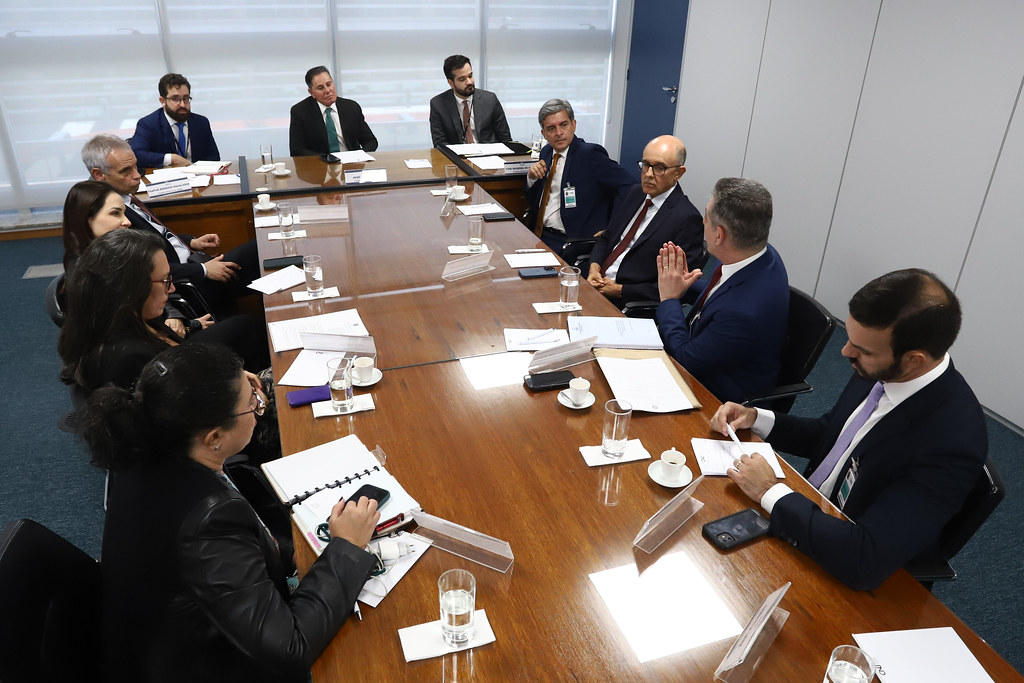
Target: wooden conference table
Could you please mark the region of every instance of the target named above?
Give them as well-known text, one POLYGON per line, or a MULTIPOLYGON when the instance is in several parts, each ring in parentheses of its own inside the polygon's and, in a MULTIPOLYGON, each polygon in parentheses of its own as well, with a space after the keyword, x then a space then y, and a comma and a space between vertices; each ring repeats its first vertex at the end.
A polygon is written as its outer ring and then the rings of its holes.
MULTIPOLYGON (((383 379, 371 389, 376 410, 314 421, 308 408, 289 409, 280 386, 277 401, 284 453, 289 454, 354 432, 370 448, 379 443, 388 455, 387 467, 426 511, 509 542, 516 560, 506 575, 434 548, 426 553, 376 609, 363 607, 363 620, 349 619, 313 668, 314 681, 385 680, 489 681, 522 680, 709 681, 735 637, 712 639, 710 624, 724 618, 745 624, 766 596, 789 580, 793 583, 780 606, 791 614, 753 679, 768 681, 821 681, 830 651, 859 632, 952 626, 995 681, 1024 681, 1002 658, 902 570, 873 592, 850 591, 785 542, 770 537, 723 554, 701 537, 701 524, 752 505, 727 478, 705 478, 693 495, 706 505, 651 556, 631 546, 638 529, 676 493, 650 480, 647 460, 593 468, 586 466, 577 447, 601 443, 602 406, 612 393, 594 362, 574 367, 574 373, 590 379, 596 403, 578 412, 559 405, 554 392, 529 394, 520 383, 476 390, 457 359, 503 351, 504 327, 564 327, 566 314, 539 316, 529 303, 557 299, 555 279, 519 280, 497 252, 494 272, 447 284, 438 277, 448 257, 445 245, 465 242, 465 217, 439 218, 440 201, 421 187, 349 193, 350 223, 306 225, 309 237, 298 241, 300 252, 324 256, 325 286, 339 285, 343 299, 293 305, 285 293, 264 298, 269 321, 355 307, 376 342, 383 379), (470 650, 412 663, 405 663, 397 629, 438 619, 437 577, 454 566, 469 569, 477 579, 477 608, 485 609, 497 642, 470 650), (666 596, 678 596, 701 609, 667 611, 648 598, 649 617, 677 635, 677 651, 641 663, 590 577, 620 567, 627 578, 641 572, 666 596)), ((696 476, 689 438, 710 436, 707 422, 719 403, 685 373, 703 408, 679 414, 635 414, 630 431, 654 457, 673 446, 684 452, 696 476)), ((484 241, 503 253, 540 244, 520 223, 488 223, 484 241)), ((586 285, 579 295, 586 315, 616 315, 616 310, 586 285)), ((816 501, 822 498, 784 462, 788 484, 816 501)), ((312 550, 296 535, 297 562, 304 570, 314 561, 312 550)), ((258 236, 262 257, 281 255, 281 242, 268 242, 262 228, 258 236)), ((279 378, 297 353, 274 354, 274 372, 279 378)), ((488 198, 477 185, 473 202, 488 198)))

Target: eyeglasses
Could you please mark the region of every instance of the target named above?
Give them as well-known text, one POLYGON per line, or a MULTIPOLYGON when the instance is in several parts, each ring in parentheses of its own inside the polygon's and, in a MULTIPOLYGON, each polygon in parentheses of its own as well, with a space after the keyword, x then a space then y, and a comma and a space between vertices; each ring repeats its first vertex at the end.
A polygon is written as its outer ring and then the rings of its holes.
POLYGON ((638 162, 638 167, 642 175, 646 173, 648 170, 652 170, 656 178, 664 175, 668 169, 682 167, 682 165, 667 166, 662 164, 658 164, 652 165, 645 161, 638 162))
POLYGON ((174 104, 186 103, 187 104, 191 102, 193 98, 189 96, 171 96, 164 99, 174 104))
POLYGON ((236 414, 233 416, 242 416, 251 413, 258 417, 260 417, 264 415, 266 408, 266 404, 262 397, 257 392, 254 387, 252 390, 252 399, 250 405, 254 400, 256 405, 248 410, 236 414))
POLYGON ((173 284, 173 277, 169 274, 168 276, 160 280, 150 281, 153 283, 162 283, 166 292, 170 291, 173 284))

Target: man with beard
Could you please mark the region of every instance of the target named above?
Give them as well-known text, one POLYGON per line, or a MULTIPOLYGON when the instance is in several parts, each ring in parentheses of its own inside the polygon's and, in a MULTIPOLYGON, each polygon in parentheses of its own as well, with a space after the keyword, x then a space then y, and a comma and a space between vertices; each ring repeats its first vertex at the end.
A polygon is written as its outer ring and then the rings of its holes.
POLYGON ((445 144, 508 142, 512 139, 502 106, 494 93, 475 87, 473 68, 468 57, 461 55, 451 55, 444 61, 443 71, 451 90, 447 90, 431 98, 429 118, 432 140, 435 147, 445 144))
POLYGON ((158 83, 160 108, 139 120, 130 144, 138 160, 139 170, 169 166, 187 166, 193 161, 220 161, 220 154, 212 134, 210 123, 206 117, 191 112, 190 82, 181 74, 171 73, 163 76, 158 83))
POLYGON ((726 434, 728 425, 736 429, 749 428, 780 450, 811 458, 804 476, 850 518, 850 522, 824 513, 817 504, 778 482, 761 454, 742 456, 727 473, 746 495, 771 513, 770 532, 792 543, 852 589, 872 590, 906 563, 917 560, 948 559, 939 555, 938 544, 944 526, 959 509, 981 475, 987 452, 987 432, 981 407, 963 377, 955 370, 947 352, 957 336, 961 321, 961 307, 954 293, 933 274, 916 268, 886 274, 865 285, 849 300, 848 341, 842 351, 856 372, 831 411, 818 419, 788 416, 730 403, 723 405, 711 420, 711 429, 726 434))

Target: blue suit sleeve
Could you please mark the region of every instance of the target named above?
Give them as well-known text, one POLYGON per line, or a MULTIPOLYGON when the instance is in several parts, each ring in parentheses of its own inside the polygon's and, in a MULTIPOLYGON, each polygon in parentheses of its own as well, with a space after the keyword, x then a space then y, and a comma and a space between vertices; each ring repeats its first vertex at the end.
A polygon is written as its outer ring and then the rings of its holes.
POLYGON ((714 312, 714 320, 709 322, 698 336, 691 337, 690 328, 682 312, 680 301, 670 299, 660 303, 656 315, 667 352, 692 374, 698 377, 711 377, 727 369, 738 360, 754 353, 760 343, 760 326, 757 319, 749 313, 732 308, 724 308, 714 312))
POLYGON ((150 124, 148 116, 138 121, 135 132, 130 141, 130 146, 135 154, 140 168, 159 168, 164 166, 164 152, 152 151, 160 149, 159 130, 150 124))

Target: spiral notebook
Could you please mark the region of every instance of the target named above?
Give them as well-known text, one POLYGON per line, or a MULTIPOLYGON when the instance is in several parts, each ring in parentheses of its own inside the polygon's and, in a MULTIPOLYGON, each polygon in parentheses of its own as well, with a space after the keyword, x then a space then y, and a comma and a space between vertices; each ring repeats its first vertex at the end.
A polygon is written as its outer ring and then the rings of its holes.
POLYGON ((324 545, 316 536, 317 526, 326 521, 334 505, 343 497, 348 498, 364 484, 372 484, 390 492, 390 497, 380 509, 382 520, 415 510, 421 510, 420 506, 355 435, 351 435, 263 464, 262 469, 281 502, 290 505, 295 522, 314 551, 319 555, 324 545))

